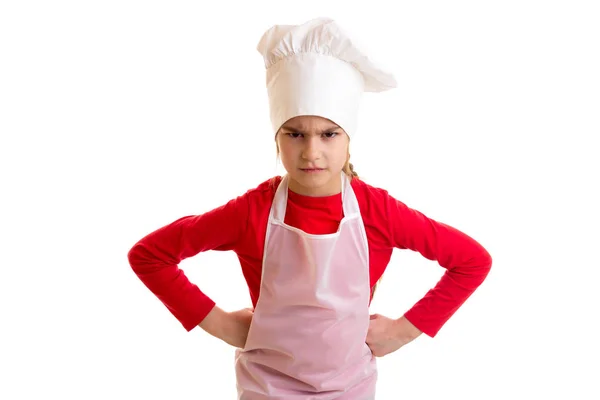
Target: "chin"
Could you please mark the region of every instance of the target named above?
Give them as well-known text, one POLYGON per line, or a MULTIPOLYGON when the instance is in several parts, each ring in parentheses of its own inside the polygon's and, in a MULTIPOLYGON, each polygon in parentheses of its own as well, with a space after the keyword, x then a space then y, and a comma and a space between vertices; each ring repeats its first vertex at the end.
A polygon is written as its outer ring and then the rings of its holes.
POLYGON ((318 173, 310 174, 301 172, 294 174, 290 174, 290 178, 294 180, 308 193, 304 194, 315 195, 328 195, 333 191, 332 187, 336 184, 332 179, 333 177, 330 171, 326 170, 318 173))

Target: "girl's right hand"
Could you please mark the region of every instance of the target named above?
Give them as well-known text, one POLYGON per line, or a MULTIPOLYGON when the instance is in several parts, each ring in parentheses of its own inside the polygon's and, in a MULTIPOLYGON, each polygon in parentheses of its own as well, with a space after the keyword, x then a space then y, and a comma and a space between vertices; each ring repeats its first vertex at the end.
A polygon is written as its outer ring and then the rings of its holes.
POLYGON ((253 314, 253 309, 247 308, 232 312, 227 312, 215 306, 199 325, 203 329, 209 334, 222 340, 232 346, 239 348, 244 348, 247 338, 253 314))

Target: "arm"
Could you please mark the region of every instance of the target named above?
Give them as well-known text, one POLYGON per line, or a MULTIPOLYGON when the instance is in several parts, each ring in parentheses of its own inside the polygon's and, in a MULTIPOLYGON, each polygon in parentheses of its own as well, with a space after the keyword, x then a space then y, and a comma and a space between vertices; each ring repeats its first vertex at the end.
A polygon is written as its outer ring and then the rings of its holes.
POLYGON ((195 284, 191 283, 178 265, 183 260, 204 251, 213 250, 233 250, 245 231, 247 207, 244 197, 239 197, 222 206, 200 215, 186 216, 158 229, 139 240, 128 252, 129 263, 135 274, 144 284, 166 307, 188 332, 201 323, 215 306, 214 301, 204 294, 195 284))
MULTIPOLYGON (((406 328, 406 332, 422 332, 431 337, 435 336, 446 322, 483 282, 489 273, 492 263, 491 255, 475 240, 457 229, 429 218, 420 212, 411 208, 390 196, 387 201, 391 246, 416 251, 428 259, 437 261, 446 271, 438 283, 404 315, 399 323, 406 328)), ((407 334, 414 339, 414 335, 407 334)))

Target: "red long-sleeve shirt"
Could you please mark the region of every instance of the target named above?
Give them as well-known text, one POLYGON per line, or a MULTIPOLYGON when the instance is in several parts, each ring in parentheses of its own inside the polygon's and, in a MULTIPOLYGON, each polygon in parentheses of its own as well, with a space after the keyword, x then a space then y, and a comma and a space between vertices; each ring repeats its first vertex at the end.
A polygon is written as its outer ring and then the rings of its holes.
MULTIPOLYGON (((188 331, 198 325, 215 305, 214 301, 205 295, 198 286, 190 281, 178 265, 183 260, 209 250, 234 251, 238 256, 254 307, 259 296, 263 252, 268 217, 277 186, 281 181, 281 177, 274 177, 275 181, 267 180, 251 190, 219 207, 199 215, 188 215, 158 229, 139 240, 128 253, 129 263, 140 280, 153 292, 188 331)), ((387 191, 372 186, 359 179, 353 179, 352 183, 366 230, 369 248, 371 288, 379 280, 388 265, 394 248, 415 250, 428 259, 436 261, 447 270, 435 286, 404 315, 412 324, 432 338, 486 278, 492 263, 491 256, 478 242, 457 229, 429 218, 394 198, 387 191)), ((326 234, 335 232, 343 216, 341 194, 324 197, 303 196, 289 191, 285 223, 313 234, 326 234)))

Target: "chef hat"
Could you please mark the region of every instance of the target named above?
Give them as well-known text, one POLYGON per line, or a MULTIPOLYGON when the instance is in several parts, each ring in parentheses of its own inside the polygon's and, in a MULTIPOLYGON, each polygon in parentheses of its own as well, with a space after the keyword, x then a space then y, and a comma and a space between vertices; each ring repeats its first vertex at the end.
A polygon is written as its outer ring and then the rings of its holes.
POLYGON ((380 92, 396 87, 396 81, 392 75, 378 68, 357 47, 331 18, 317 18, 300 25, 274 25, 264 33, 258 44, 257 49, 264 59, 266 70, 266 83, 269 101, 271 122, 275 133, 288 119, 302 115, 315 115, 329 119, 344 129, 351 138, 356 133, 359 105, 363 92, 380 92))

